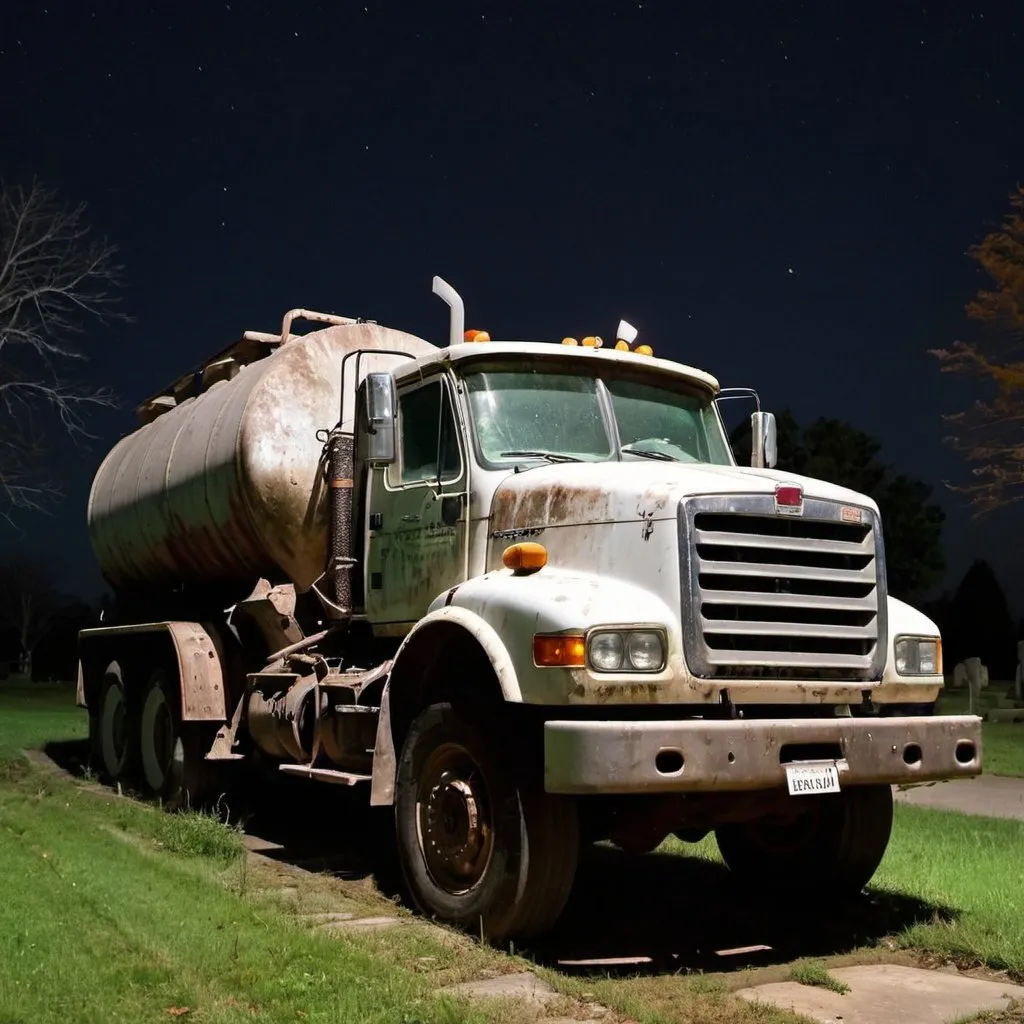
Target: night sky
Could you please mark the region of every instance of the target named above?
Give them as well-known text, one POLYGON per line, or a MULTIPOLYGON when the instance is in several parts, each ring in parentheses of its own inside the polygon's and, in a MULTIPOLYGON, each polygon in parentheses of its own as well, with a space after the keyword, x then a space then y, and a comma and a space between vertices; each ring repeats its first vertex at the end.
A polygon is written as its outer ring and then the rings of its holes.
POLYGON ((303 306, 370 318, 443 342, 447 310, 429 289, 438 273, 463 292, 469 325, 498 337, 536 340, 598 332, 607 338, 624 315, 657 352, 715 372, 726 386, 755 386, 767 408, 791 407, 802 422, 823 415, 844 418, 883 441, 883 457, 931 484, 947 511, 946 541, 952 585, 975 556, 991 558, 1019 613, 1024 614, 1024 547, 1019 542, 1020 505, 976 523, 942 480, 967 480, 967 466, 943 444, 942 414, 971 400, 973 383, 942 375, 926 350, 966 335, 963 306, 982 281, 964 251, 1005 215, 1009 192, 1024 177, 1024 5, 1017 3, 690 3, 685 0, 522 2, 114 2, 110 0, 1 0, 0 10, 0 174, 9 181, 39 177, 69 201, 87 201, 93 225, 118 245, 126 273, 122 307, 136 322, 90 331, 88 378, 115 387, 123 407, 91 420, 98 437, 89 450, 66 450, 66 500, 51 518, 19 517, 22 534, 4 525, 0 542, 42 549, 64 562, 66 586, 90 596, 102 589, 83 524, 90 476, 110 444, 133 426, 132 405, 250 329, 275 331, 286 308, 303 306))

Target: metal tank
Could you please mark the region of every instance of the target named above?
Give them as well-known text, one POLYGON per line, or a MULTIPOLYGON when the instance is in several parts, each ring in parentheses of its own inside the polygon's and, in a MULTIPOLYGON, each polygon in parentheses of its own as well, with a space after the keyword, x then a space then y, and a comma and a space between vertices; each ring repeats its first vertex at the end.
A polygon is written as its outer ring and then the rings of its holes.
MULTIPOLYGON (((242 582, 283 574, 303 591, 323 575, 327 553, 328 500, 323 464, 324 434, 339 422, 342 357, 356 350, 397 350, 411 359, 436 351, 436 347, 418 337, 374 324, 350 322, 298 336, 289 336, 292 312, 285 319, 282 336, 249 334, 214 360, 140 407, 140 416, 151 420, 116 444, 99 467, 91 488, 87 518, 93 550, 108 584, 122 590, 173 585, 180 582, 242 582)), ((397 368, 403 361, 402 356, 369 353, 358 358, 360 381, 371 371, 397 368)), ((346 421, 353 417, 356 359, 346 363, 346 421)))

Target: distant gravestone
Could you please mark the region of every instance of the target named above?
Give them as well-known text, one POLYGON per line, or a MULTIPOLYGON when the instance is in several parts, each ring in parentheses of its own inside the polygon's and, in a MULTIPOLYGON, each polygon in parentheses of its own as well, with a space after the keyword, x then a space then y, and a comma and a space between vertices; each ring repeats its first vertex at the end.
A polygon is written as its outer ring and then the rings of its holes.
POLYGON ((954 667, 953 676, 953 687, 957 689, 965 689, 967 686, 967 671, 966 666, 962 661, 954 667))
POLYGON ((988 680, 988 674, 987 667, 984 665, 979 657, 966 658, 964 663, 967 671, 968 681, 969 688, 973 681, 978 689, 982 689, 986 687, 988 680))
POLYGON ((969 713, 973 714, 979 701, 980 693, 983 686, 983 665, 978 657, 965 658, 969 696, 969 713))

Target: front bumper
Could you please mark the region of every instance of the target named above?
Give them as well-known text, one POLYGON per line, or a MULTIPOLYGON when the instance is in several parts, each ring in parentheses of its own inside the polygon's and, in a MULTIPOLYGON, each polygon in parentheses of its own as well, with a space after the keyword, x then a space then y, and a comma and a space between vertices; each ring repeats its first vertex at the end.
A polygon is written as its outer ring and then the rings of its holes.
POLYGON ((865 718, 650 721, 548 721, 544 728, 545 791, 566 794, 740 791, 786 788, 786 762, 835 759, 840 765, 840 786, 911 783, 971 777, 982 773, 981 720, 977 715, 865 718))

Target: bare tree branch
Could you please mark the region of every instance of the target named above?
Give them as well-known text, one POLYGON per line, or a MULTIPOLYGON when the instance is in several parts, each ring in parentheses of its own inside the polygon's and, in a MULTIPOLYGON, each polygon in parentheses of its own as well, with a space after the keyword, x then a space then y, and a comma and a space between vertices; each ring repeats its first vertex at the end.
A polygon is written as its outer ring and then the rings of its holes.
POLYGON ((988 398, 976 400, 969 409, 944 417, 954 430, 945 441, 975 466, 970 470, 975 482, 964 486, 947 484, 951 489, 967 495, 978 516, 1024 499, 1024 308, 1024 186, 1010 196, 1011 210, 999 229, 991 232, 967 253, 989 277, 994 287, 980 289, 966 308, 967 316, 984 328, 984 340, 975 344, 957 340, 949 348, 928 350, 940 361, 941 371, 979 377, 987 386, 988 398))
POLYGON ((86 416, 91 408, 114 405, 111 389, 79 382, 70 375, 70 369, 87 358, 78 343, 88 324, 127 318, 114 311, 121 269, 115 262, 116 249, 104 240, 93 238, 86 222, 84 204, 69 206, 60 202, 55 193, 34 182, 27 187, 0 185, 0 515, 8 516, 13 508, 41 510, 59 496, 61 490, 48 471, 47 455, 54 449, 54 432, 80 443, 89 438, 86 416))

